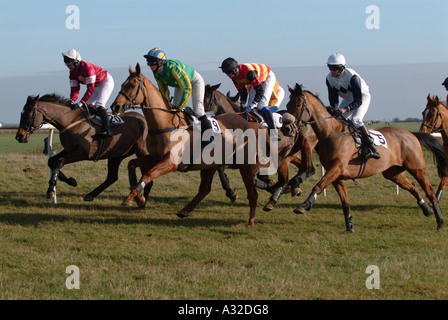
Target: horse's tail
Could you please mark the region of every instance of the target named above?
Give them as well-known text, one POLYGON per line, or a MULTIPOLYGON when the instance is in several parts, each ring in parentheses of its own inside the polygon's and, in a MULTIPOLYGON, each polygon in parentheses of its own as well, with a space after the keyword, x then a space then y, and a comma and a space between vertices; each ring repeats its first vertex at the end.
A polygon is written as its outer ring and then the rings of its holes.
POLYGON ((429 150, 433 153, 434 159, 436 163, 439 177, 442 178, 445 174, 445 170, 447 161, 443 147, 439 140, 435 137, 428 133, 416 132, 412 132, 413 135, 416 136, 422 146, 429 150))

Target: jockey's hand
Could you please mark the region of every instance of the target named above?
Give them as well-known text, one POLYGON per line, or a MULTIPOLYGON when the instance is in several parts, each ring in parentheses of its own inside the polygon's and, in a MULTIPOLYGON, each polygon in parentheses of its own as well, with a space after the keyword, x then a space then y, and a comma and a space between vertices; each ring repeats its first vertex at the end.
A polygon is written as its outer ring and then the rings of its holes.
POLYGON ((250 106, 246 106, 242 105, 242 108, 245 113, 249 113, 252 109, 252 107, 250 106))
POLYGON ((71 104, 71 109, 74 110, 79 109, 81 107, 81 103, 79 102, 77 103, 75 103, 71 104))
POLYGON ((340 110, 334 107, 330 106, 328 107, 327 108, 328 112, 333 116, 340 116, 342 114, 340 110))

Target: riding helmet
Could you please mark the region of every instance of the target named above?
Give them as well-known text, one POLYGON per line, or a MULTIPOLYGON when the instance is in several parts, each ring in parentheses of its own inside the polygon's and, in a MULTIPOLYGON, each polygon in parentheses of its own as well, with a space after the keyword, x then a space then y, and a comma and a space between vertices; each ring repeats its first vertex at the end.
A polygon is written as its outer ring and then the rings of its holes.
POLYGON ((148 65, 156 65, 159 67, 164 63, 167 61, 165 52, 160 49, 161 48, 156 47, 149 51, 147 55, 144 55, 145 59, 146 58, 148 65))
POLYGON ((238 62, 234 59, 230 57, 228 58, 227 58, 223 61, 221 66, 218 68, 221 68, 223 72, 223 73, 228 74, 233 73, 236 77, 237 73, 238 62))

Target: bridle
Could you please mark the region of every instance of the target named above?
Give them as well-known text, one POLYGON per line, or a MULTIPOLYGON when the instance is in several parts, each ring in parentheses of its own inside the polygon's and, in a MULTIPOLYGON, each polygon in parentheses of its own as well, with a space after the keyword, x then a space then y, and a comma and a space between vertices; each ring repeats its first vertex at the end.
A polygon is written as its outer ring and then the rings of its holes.
MULTIPOLYGON (((442 118, 439 106, 435 106, 433 107, 437 109, 437 113, 433 120, 429 125, 425 123, 422 123, 422 127, 429 127, 427 128, 431 129, 431 133, 442 131, 445 128, 437 128, 437 126, 436 125, 440 117, 441 120, 442 118)), ((424 115, 423 121, 426 117, 424 115)), ((423 116, 424 114, 426 112, 423 112, 423 116)), ((429 114, 429 109, 428 112, 429 114)))
POLYGON ((137 76, 132 76, 139 80, 139 85, 138 85, 136 93, 134 97, 132 98, 126 93, 121 90, 120 90, 119 94, 121 94, 132 104, 127 106, 124 111, 125 111, 130 108, 133 108, 135 104, 135 102, 139 94, 143 84, 143 77, 138 78, 137 76))

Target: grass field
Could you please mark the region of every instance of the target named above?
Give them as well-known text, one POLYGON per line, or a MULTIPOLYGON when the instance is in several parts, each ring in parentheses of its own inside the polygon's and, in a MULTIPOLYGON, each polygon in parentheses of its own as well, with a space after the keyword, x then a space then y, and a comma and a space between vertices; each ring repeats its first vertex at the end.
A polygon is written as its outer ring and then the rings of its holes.
MULTIPOLYGON (((395 195, 395 186, 380 175, 370 178, 347 182, 356 233, 346 234, 341 206, 336 192, 331 188, 317 200, 312 210, 304 215, 295 215, 292 210, 305 199, 321 175, 317 174, 303 184, 304 194, 297 199, 285 194, 273 213, 261 211, 270 194, 260 190, 254 228, 247 227, 248 205, 241 179, 235 171, 226 172, 240 197, 233 203, 229 202, 215 177, 213 191, 187 219, 179 219, 175 214, 195 195, 199 182, 199 172, 175 173, 156 180, 145 211, 121 207, 120 203, 129 192, 125 160, 120 171, 120 180, 92 202, 83 202, 82 197, 103 181, 106 174, 106 162, 84 162, 68 165, 64 170, 66 175, 76 177, 79 185, 75 188, 59 183, 57 187, 58 205, 53 205, 45 197, 49 175, 46 156, 40 154, 44 144, 39 142, 36 151, 5 153, 2 139, 0 159, 3 169, 0 173, 0 238, 1 242, 0 299, 199 299, 254 300, 375 299, 448 299, 448 279, 447 230, 436 231, 435 217, 424 217, 412 196, 404 191, 395 195), (80 289, 68 289, 66 268, 73 265, 79 268, 80 289), (370 274, 365 271, 370 266, 378 266, 380 289, 367 289, 366 282, 370 274)), ((426 156, 430 180, 435 188, 439 184, 431 154, 426 156)), ((446 196, 441 203, 442 210, 447 216, 448 204, 446 196)), ((321 169, 316 161, 317 172, 321 169)))

